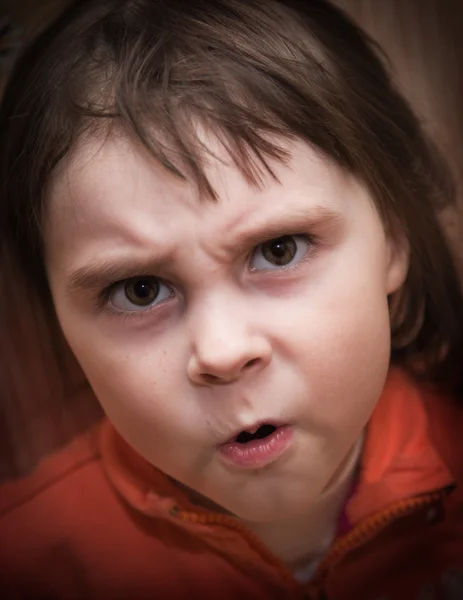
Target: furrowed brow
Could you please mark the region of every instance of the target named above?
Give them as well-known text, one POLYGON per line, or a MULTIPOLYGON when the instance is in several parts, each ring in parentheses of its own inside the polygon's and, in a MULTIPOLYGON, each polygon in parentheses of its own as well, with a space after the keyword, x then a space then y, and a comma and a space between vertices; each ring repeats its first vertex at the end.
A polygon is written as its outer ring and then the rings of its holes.
POLYGON ((100 290, 116 282, 136 276, 143 276, 154 275, 160 270, 160 265, 165 264, 165 260, 137 260, 131 258, 127 259, 110 259, 106 260, 96 259, 81 267, 72 272, 67 281, 67 290, 70 296, 80 292, 91 291, 96 289, 100 290))
POLYGON ((278 214, 254 224, 252 228, 242 227, 238 224, 236 228, 236 233, 233 237, 233 247, 235 251, 239 251, 261 243, 284 235, 308 233, 312 232, 315 235, 323 232, 336 225, 342 219, 341 214, 327 207, 318 205, 315 207, 297 209, 288 213, 278 214))
MULTIPOLYGON (((320 232, 325 231, 336 224, 342 218, 339 213, 326 207, 318 206, 275 215, 249 227, 238 222, 233 228, 235 232, 227 244, 229 253, 234 255, 243 251, 247 251, 249 247, 283 235, 311 232, 315 235, 320 232)), ((67 291, 70 295, 97 290, 101 290, 114 283, 137 276, 151 276, 155 275, 172 260, 172 256, 166 256, 145 260, 138 260, 131 257, 124 259, 117 258, 102 260, 97 258, 72 272, 68 278, 67 285, 67 291)))

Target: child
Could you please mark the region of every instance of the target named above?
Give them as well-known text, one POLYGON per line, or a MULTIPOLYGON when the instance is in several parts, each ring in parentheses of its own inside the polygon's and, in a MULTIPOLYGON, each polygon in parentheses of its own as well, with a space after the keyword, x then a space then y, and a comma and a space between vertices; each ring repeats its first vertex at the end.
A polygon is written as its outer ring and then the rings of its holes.
POLYGON ((364 36, 342 13, 323 0, 91 0, 78 2, 25 55, 9 85, 1 117, 2 234, 6 245, 59 324, 108 418, 62 451, 44 460, 32 477, 2 486, 0 581, 3 598, 85 598, 396 599, 452 597, 461 592, 458 569, 463 567, 461 425, 462 299, 454 265, 436 217, 454 199, 446 170, 405 101, 396 92, 364 36))

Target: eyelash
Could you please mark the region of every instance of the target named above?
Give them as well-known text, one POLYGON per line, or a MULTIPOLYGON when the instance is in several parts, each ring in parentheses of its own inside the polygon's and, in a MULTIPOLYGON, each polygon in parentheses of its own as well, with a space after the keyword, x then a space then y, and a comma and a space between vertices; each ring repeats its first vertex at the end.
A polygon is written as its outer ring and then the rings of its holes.
MULTIPOLYGON (((310 247, 305 256, 295 264, 291 264, 277 269, 271 269, 264 271, 255 270, 250 272, 264 274, 268 277, 276 278, 282 274, 292 271, 296 271, 307 262, 316 258, 320 243, 319 239, 315 235, 306 233, 293 233, 291 234, 283 233, 257 244, 248 255, 248 262, 252 257, 257 248, 268 242, 281 237, 296 237, 301 238, 308 243, 310 247)), ((132 278, 127 276, 127 278, 114 282, 105 287, 98 296, 97 301, 97 308, 109 315, 124 320, 130 320, 138 318, 146 317, 146 314, 163 307, 164 303, 158 304, 139 311, 122 311, 113 307, 110 302, 111 295, 116 286, 132 278)), ((138 272, 133 278, 144 277, 154 277, 152 273, 144 272, 138 272)), ((163 281, 160 277, 156 279, 163 281)))

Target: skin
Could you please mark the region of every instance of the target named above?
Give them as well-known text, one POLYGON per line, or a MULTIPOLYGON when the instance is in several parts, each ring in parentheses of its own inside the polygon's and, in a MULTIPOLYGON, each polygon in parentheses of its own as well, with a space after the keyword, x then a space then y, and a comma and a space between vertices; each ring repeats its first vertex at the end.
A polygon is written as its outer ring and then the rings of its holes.
POLYGON ((255 524, 263 540, 275 524, 313 520, 322 498, 333 488, 382 391, 389 367, 390 331, 387 297, 401 286, 407 273, 407 254, 387 237, 372 200, 360 183, 301 142, 288 143, 289 162, 272 164, 278 181, 266 175, 259 188, 248 184, 215 140, 206 140, 221 160, 210 159, 205 171, 218 195, 217 203, 200 197, 193 183, 175 178, 138 147, 123 138, 112 136, 103 143, 90 140, 78 147, 52 184, 46 225, 47 265, 51 289, 62 329, 106 413, 123 437, 154 466, 243 520, 255 524), (217 445, 260 420, 291 424, 295 435, 290 449, 278 460, 262 469, 242 470, 223 462, 217 445), (163 279, 159 304, 140 310, 126 298, 122 284, 105 301, 98 300, 104 287, 123 278, 150 275, 163 279), (268 261, 260 244, 281 235, 309 234, 310 238, 296 237, 297 255, 287 267, 276 267, 268 261), (106 278, 97 263, 112 271, 106 278))

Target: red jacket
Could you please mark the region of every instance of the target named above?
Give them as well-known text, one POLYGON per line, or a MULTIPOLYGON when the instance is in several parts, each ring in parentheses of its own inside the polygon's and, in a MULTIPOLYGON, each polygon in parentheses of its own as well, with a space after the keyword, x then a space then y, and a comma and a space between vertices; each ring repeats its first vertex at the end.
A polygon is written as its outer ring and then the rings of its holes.
POLYGON ((368 426, 359 477, 354 493, 345 509, 352 528, 335 541, 309 584, 298 584, 290 571, 247 530, 231 518, 196 507, 177 485, 138 456, 106 422, 74 441, 65 450, 44 460, 32 477, 0 486, 0 598, 9 600, 134 599, 272 600, 276 599, 387 600, 463 599, 463 507, 463 443, 463 411, 454 400, 422 390, 400 371, 392 371, 368 426))

